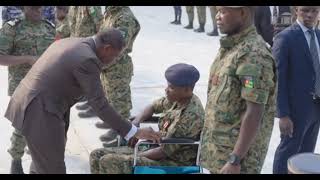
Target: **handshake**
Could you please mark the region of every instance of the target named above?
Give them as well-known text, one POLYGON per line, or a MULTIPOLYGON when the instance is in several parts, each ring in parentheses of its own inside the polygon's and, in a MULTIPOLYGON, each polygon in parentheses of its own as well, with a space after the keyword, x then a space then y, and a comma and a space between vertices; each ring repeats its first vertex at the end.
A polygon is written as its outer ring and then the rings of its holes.
POLYGON ((139 128, 137 132, 128 142, 128 146, 133 148, 138 141, 139 139, 143 139, 152 141, 154 143, 160 143, 160 140, 162 136, 160 132, 158 132, 154 131, 151 127, 148 127, 144 128, 139 128))

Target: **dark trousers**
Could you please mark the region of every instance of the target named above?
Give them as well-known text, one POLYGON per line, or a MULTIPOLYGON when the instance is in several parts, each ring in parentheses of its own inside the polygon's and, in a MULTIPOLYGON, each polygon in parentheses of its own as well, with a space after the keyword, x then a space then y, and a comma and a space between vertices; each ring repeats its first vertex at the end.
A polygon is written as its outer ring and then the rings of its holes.
POLYGON ((293 132, 293 137, 285 136, 281 135, 281 141, 279 145, 276 150, 273 165, 273 174, 288 174, 287 167, 287 162, 289 158, 293 155, 300 153, 307 152, 314 152, 315 147, 319 130, 320 122, 320 103, 313 103, 312 107, 310 110, 310 116, 304 115, 307 117, 304 119, 302 118, 296 119, 292 116, 291 119, 294 125, 293 132))
POLYGON ((172 6, 174 7, 175 19, 177 21, 181 21, 181 15, 182 9, 181 11, 181 6, 172 6))

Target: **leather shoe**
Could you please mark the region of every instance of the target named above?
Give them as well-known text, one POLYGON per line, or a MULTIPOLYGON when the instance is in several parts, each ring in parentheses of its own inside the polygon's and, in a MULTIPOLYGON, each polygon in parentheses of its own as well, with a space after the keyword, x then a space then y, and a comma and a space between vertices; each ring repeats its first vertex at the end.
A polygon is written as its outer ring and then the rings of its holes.
POLYGON ((96 117, 97 116, 93 109, 90 107, 89 109, 83 112, 79 112, 78 115, 80 118, 85 118, 96 117))

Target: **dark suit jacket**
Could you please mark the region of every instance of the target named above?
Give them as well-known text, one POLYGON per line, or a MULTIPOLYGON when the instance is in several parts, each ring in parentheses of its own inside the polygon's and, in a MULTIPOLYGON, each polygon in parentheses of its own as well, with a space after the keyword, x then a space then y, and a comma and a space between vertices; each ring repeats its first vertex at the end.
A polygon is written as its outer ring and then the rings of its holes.
POLYGON ((10 101, 6 112, 5 117, 12 121, 12 125, 19 130, 29 129, 34 127, 28 127, 29 121, 35 121, 39 117, 35 114, 33 118, 26 119, 24 116, 28 110, 28 106, 35 97, 43 102, 43 107, 39 107, 39 109, 55 115, 67 124, 69 123, 69 112, 71 107, 84 95, 88 98, 89 103, 96 112, 99 118, 106 122, 123 136, 127 134, 131 128, 131 124, 127 120, 122 120, 120 116, 109 104, 105 96, 100 80, 100 74, 103 64, 97 57, 95 51, 96 47, 92 38, 67 38, 55 42, 48 48, 33 66, 29 72, 16 89, 10 101))
MULTIPOLYGON (((294 122, 308 120, 309 112, 312 106, 312 97, 309 93, 314 92, 315 76, 312 59, 306 39, 302 30, 298 24, 295 23, 284 30, 277 35, 274 41, 273 50, 273 54, 277 63, 278 85, 277 110, 277 115, 279 118, 289 116, 294 122)), ((320 34, 319 30, 315 30, 319 41, 320 34)))
POLYGON ((268 6, 257 6, 255 13, 255 15, 254 20, 257 31, 270 46, 272 46, 273 42, 273 26, 271 23, 271 14, 270 7, 268 6))

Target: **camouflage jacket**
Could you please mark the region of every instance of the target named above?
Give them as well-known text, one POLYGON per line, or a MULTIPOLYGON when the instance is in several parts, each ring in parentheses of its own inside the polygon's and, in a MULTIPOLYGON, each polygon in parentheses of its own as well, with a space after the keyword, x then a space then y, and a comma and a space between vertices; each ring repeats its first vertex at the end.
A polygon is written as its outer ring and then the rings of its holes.
MULTIPOLYGON (((122 32, 126 43, 124 51, 123 49, 123 54, 127 54, 131 52, 132 51, 133 43, 138 34, 140 30, 140 25, 138 21, 128 6, 107 6, 106 9, 104 16, 103 22, 100 29, 102 30, 108 28, 116 28, 120 30, 122 32)), ((119 58, 121 58, 121 54, 119 58)))
POLYGON ((99 6, 70 6, 68 17, 69 17, 69 21, 71 33, 71 37, 86 37, 91 36, 95 34, 99 31, 100 23, 101 25, 102 16, 101 7, 99 6))
MULTIPOLYGON (((0 54, 2 55, 25 56, 23 55, 39 56, 45 51, 54 40, 55 34, 55 27, 49 22, 43 19, 40 23, 34 24, 24 19, 20 20, 14 20, 6 22, 0 31, 0 54)), ((11 96, 18 85, 30 69, 32 65, 26 64, 11 66, 9 68, 9 85, 8 94, 11 96)))
POLYGON ((56 35, 58 36, 58 40, 59 39, 70 37, 70 28, 69 24, 68 17, 66 16, 63 21, 61 21, 57 20, 56 23, 56 35))
POLYGON ((43 18, 46 20, 50 21, 51 23, 55 23, 55 10, 54 6, 43 6, 42 13, 43 18))
MULTIPOLYGON (((204 119, 204 109, 199 98, 194 94, 192 98, 188 104, 181 107, 176 103, 171 103, 164 97, 157 100, 153 103, 153 108, 155 113, 161 113, 159 124, 159 129, 164 137, 173 138, 186 138, 190 139, 199 140, 201 132, 203 127, 204 119)), ((182 165, 194 165, 196 161, 197 150, 197 146, 183 145, 162 145, 162 151, 168 156, 167 160, 174 161, 182 165)))
POLYGON ((210 164, 208 161, 215 159, 215 157, 212 157, 215 151, 230 153, 225 149, 232 150, 238 138, 241 124, 240 116, 246 109, 246 101, 252 102, 265 105, 265 109, 262 122, 261 128, 254 142, 250 147, 249 151, 260 152, 259 147, 264 146, 268 147, 268 143, 264 139, 269 140, 272 131, 275 108, 275 88, 276 84, 275 71, 275 63, 270 51, 266 46, 261 36, 258 35, 254 26, 250 27, 237 34, 230 36, 222 37, 220 41, 221 46, 218 54, 211 67, 209 80, 204 128, 202 133, 201 163, 210 164))

